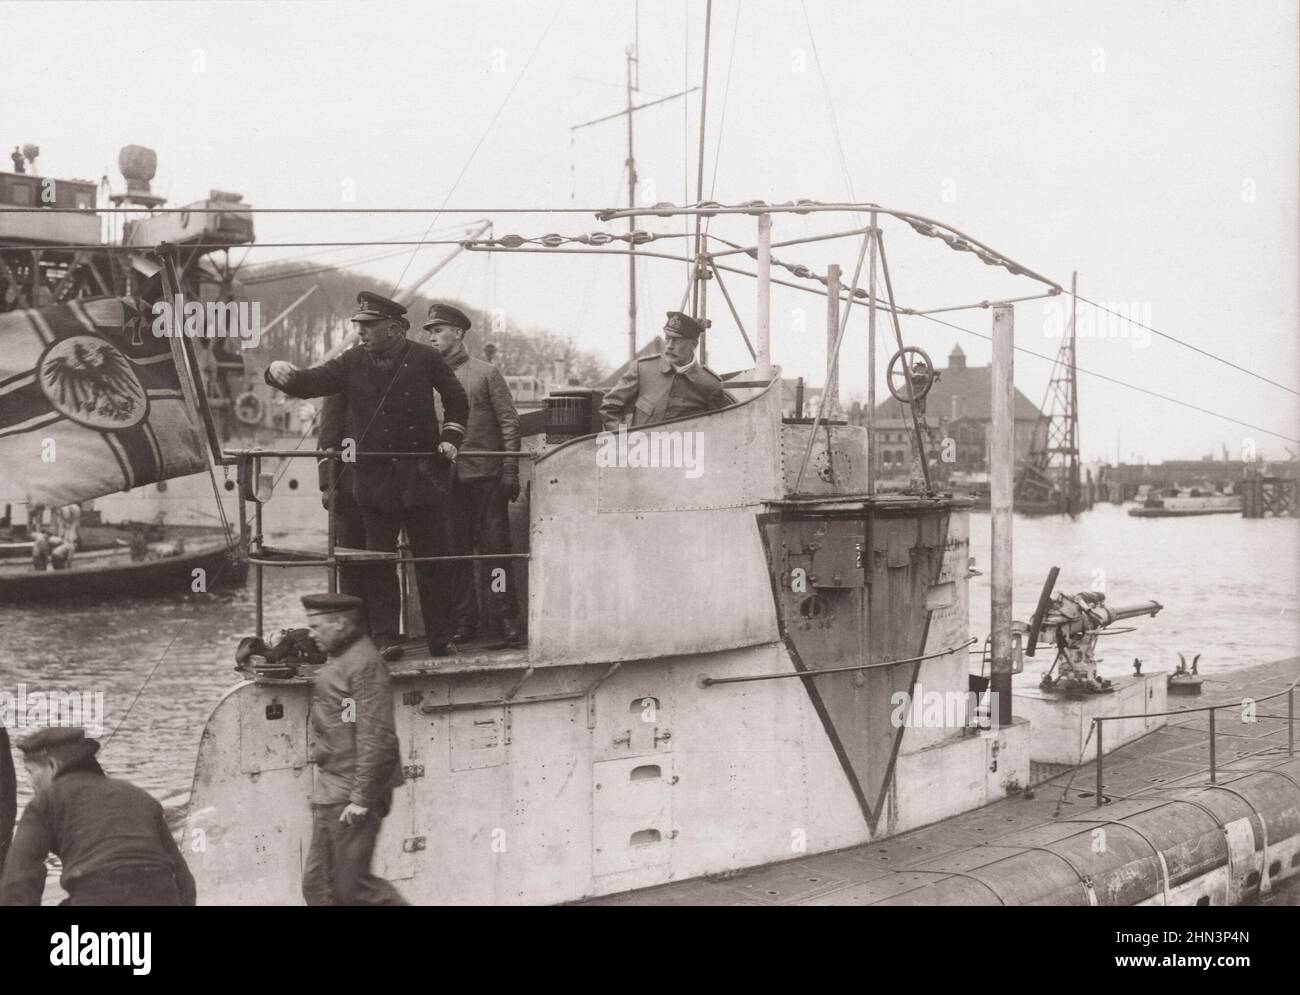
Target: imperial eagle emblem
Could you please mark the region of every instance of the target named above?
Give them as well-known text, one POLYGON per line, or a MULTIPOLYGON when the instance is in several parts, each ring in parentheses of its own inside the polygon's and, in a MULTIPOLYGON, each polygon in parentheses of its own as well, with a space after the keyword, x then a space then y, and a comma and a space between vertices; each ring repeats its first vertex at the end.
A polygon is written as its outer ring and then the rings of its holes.
POLYGON ((40 362, 38 375, 41 388, 52 405, 65 416, 82 425, 101 430, 119 430, 129 428, 141 422, 148 413, 147 395, 130 363, 118 349, 103 339, 88 335, 79 335, 60 340, 50 347, 40 362))

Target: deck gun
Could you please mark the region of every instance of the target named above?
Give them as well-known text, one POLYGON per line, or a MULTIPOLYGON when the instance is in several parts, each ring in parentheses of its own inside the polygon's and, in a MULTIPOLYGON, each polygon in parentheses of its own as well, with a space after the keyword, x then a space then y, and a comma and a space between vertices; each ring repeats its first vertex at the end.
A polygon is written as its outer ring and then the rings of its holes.
MULTIPOLYGON (((1040 687, 1046 690, 1080 693, 1102 693, 1114 690, 1111 681, 1098 677, 1095 645, 1098 637, 1115 622, 1147 615, 1154 616, 1164 607, 1154 600, 1119 606, 1106 605, 1104 593, 1084 591, 1077 594, 1052 594, 1059 569, 1053 566, 1043 587, 1034 616, 1028 627, 1027 657, 1035 655, 1040 637, 1054 639, 1057 651, 1053 664, 1043 676, 1040 687)), ((1111 634, 1122 630, 1110 630, 1111 634)))

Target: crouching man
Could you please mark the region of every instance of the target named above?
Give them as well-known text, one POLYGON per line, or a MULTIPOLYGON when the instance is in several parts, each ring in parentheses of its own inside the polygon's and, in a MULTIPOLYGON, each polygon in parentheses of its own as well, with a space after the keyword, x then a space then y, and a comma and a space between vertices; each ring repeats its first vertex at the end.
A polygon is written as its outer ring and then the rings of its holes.
POLYGON ((316 594, 302 597, 312 633, 329 660, 315 676, 311 713, 316 771, 312 797, 313 833, 303 877, 303 894, 308 905, 408 905, 391 884, 371 873, 371 861, 379 829, 390 808, 392 792, 403 781, 388 672, 378 650, 361 625, 362 599, 344 594, 316 594))
POLYGON ((194 906, 195 882, 165 822, 162 806, 146 792, 122 780, 107 777, 94 756, 101 746, 80 727, 58 727, 39 730, 18 743, 35 793, 19 822, 0 883, 0 905, 39 906, 46 881, 46 855, 54 852, 63 865, 61 883, 69 896, 66 905, 141 906, 194 906))

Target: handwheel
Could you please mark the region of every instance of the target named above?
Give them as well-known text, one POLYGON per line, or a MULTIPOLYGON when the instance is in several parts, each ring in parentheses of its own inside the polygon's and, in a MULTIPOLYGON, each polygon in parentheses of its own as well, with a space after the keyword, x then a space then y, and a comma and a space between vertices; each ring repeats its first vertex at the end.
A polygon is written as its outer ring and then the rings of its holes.
POLYGON ((924 398, 938 378, 929 356, 923 349, 913 346, 907 346, 894 354, 887 367, 887 386, 892 396, 903 403, 911 404, 924 398))

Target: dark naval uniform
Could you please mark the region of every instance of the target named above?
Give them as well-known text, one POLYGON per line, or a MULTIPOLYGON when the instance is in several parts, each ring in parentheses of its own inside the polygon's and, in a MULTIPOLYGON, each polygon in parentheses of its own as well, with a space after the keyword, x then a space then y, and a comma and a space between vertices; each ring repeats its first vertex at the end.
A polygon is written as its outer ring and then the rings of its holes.
POLYGON ((61 885, 68 893, 67 905, 195 905, 195 882, 165 822, 162 806, 144 791, 124 781, 107 777, 93 756, 100 746, 79 728, 49 728, 30 735, 19 747, 30 755, 52 755, 60 762, 50 786, 38 791, 22 814, 0 883, 0 905, 39 906, 46 881, 46 855, 54 852, 62 863, 61 885))
MULTIPOLYGON (((605 429, 613 432, 627 414, 631 413, 630 427, 635 428, 672 419, 719 409, 734 402, 726 392, 719 377, 695 360, 680 370, 660 353, 637 360, 614 388, 606 393, 601 408, 605 429)), ((670 312, 665 329, 666 335, 698 341, 703 326, 680 312, 670 312)))
MULTIPOLYGON (((372 639, 360 634, 351 644, 334 650, 314 679, 311 718, 315 783, 312 795, 313 833, 303 875, 303 893, 308 905, 407 905, 392 885, 371 873, 370 866, 377 835, 390 807, 393 790, 403 782, 389 675, 372 639), (347 824, 339 818, 349 803, 366 808, 366 814, 347 824)), ((309 595, 302 599, 310 614, 360 609, 361 600, 345 595, 309 595)))
MULTIPOLYGON (((449 530, 448 543, 457 555, 482 554, 507 554, 512 553, 508 504, 519 495, 519 471, 516 460, 468 456, 457 461, 455 480, 446 520, 449 530)), ((498 367, 469 355, 462 339, 444 356, 466 390, 470 404, 465 445, 470 450, 501 452, 520 450, 520 421, 508 386, 498 367)), ((458 640, 471 638, 481 623, 495 619, 508 643, 519 639, 515 623, 519 608, 515 594, 512 559, 479 560, 484 583, 477 583, 474 560, 456 563, 456 627, 458 640)), ((463 311, 448 304, 431 304, 424 327, 428 331, 444 324, 467 332, 472 324, 463 311)))
MULTIPOLYGON (((335 486, 330 494, 330 460, 323 458, 318 462, 318 480, 323 502, 327 508, 332 501, 335 512, 336 545, 357 549, 366 549, 366 536, 362 511, 353 494, 355 464, 334 460, 335 486)), ((342 449, 347 433, 347 401, 342 394, 325 397, 321 410, 317 446, 319 450, 342 449)), ((354 564, 340 566, 340 588, 344 593, 365 597, 364 571, 354 564)))
MULTIPOLYGON (((281 390, 301 399, 340 394, 346 399, 345 436, 355 439, 358 452, 431 452, 443 441, 460 447, 468 417, 468 400, 459 380, 436 349, 406 339, 398 345, 396 378, 387 386, 393 370, 384 371, 366 350, 352 347, 324 365, 293 372, 281 390), (448 420, 440 427, 433 394, 436 390, 448 420)), ((389 512, 436 503, 446 494, 445 468, 434 466, 434 460, 358 459, 353 476, 353 495, 362 508, 389 512)))
MULTIPOLYGON (((459 448, 464 437, 469 405, 461 383, 436 349, 403 338, 387 356, 376 357, 363 348, 352 348, 320 366, 291 372, 283 386, 275 383, 267 371, 266 382, 297 398, 340 395, 346 400, 346 436, 355 439, 358 452, 433 452, 443 441, 459 448), (440 397, 447 421, 440 427, 433 393, 440 397)), ((449 493, 452 466, 442 459, 359 459, 352 475, 352 492, 364 520, 367 550, 394 552, 399 532, 405 526, 413 556, 444 556, 438 509, 449 493)), ((397 640, 400 599, 396 572, 389 563, 367 565, 365 589, 370 632, 381 646, 397 640)), ((426 636, 431 647, 447 645, 452 633, 450 573, 436 564, 425 563, 415 566, 426 636)), ((354 321, 396 318, 405 323, 405 308, 375 294, 361 292, 354 321)))

